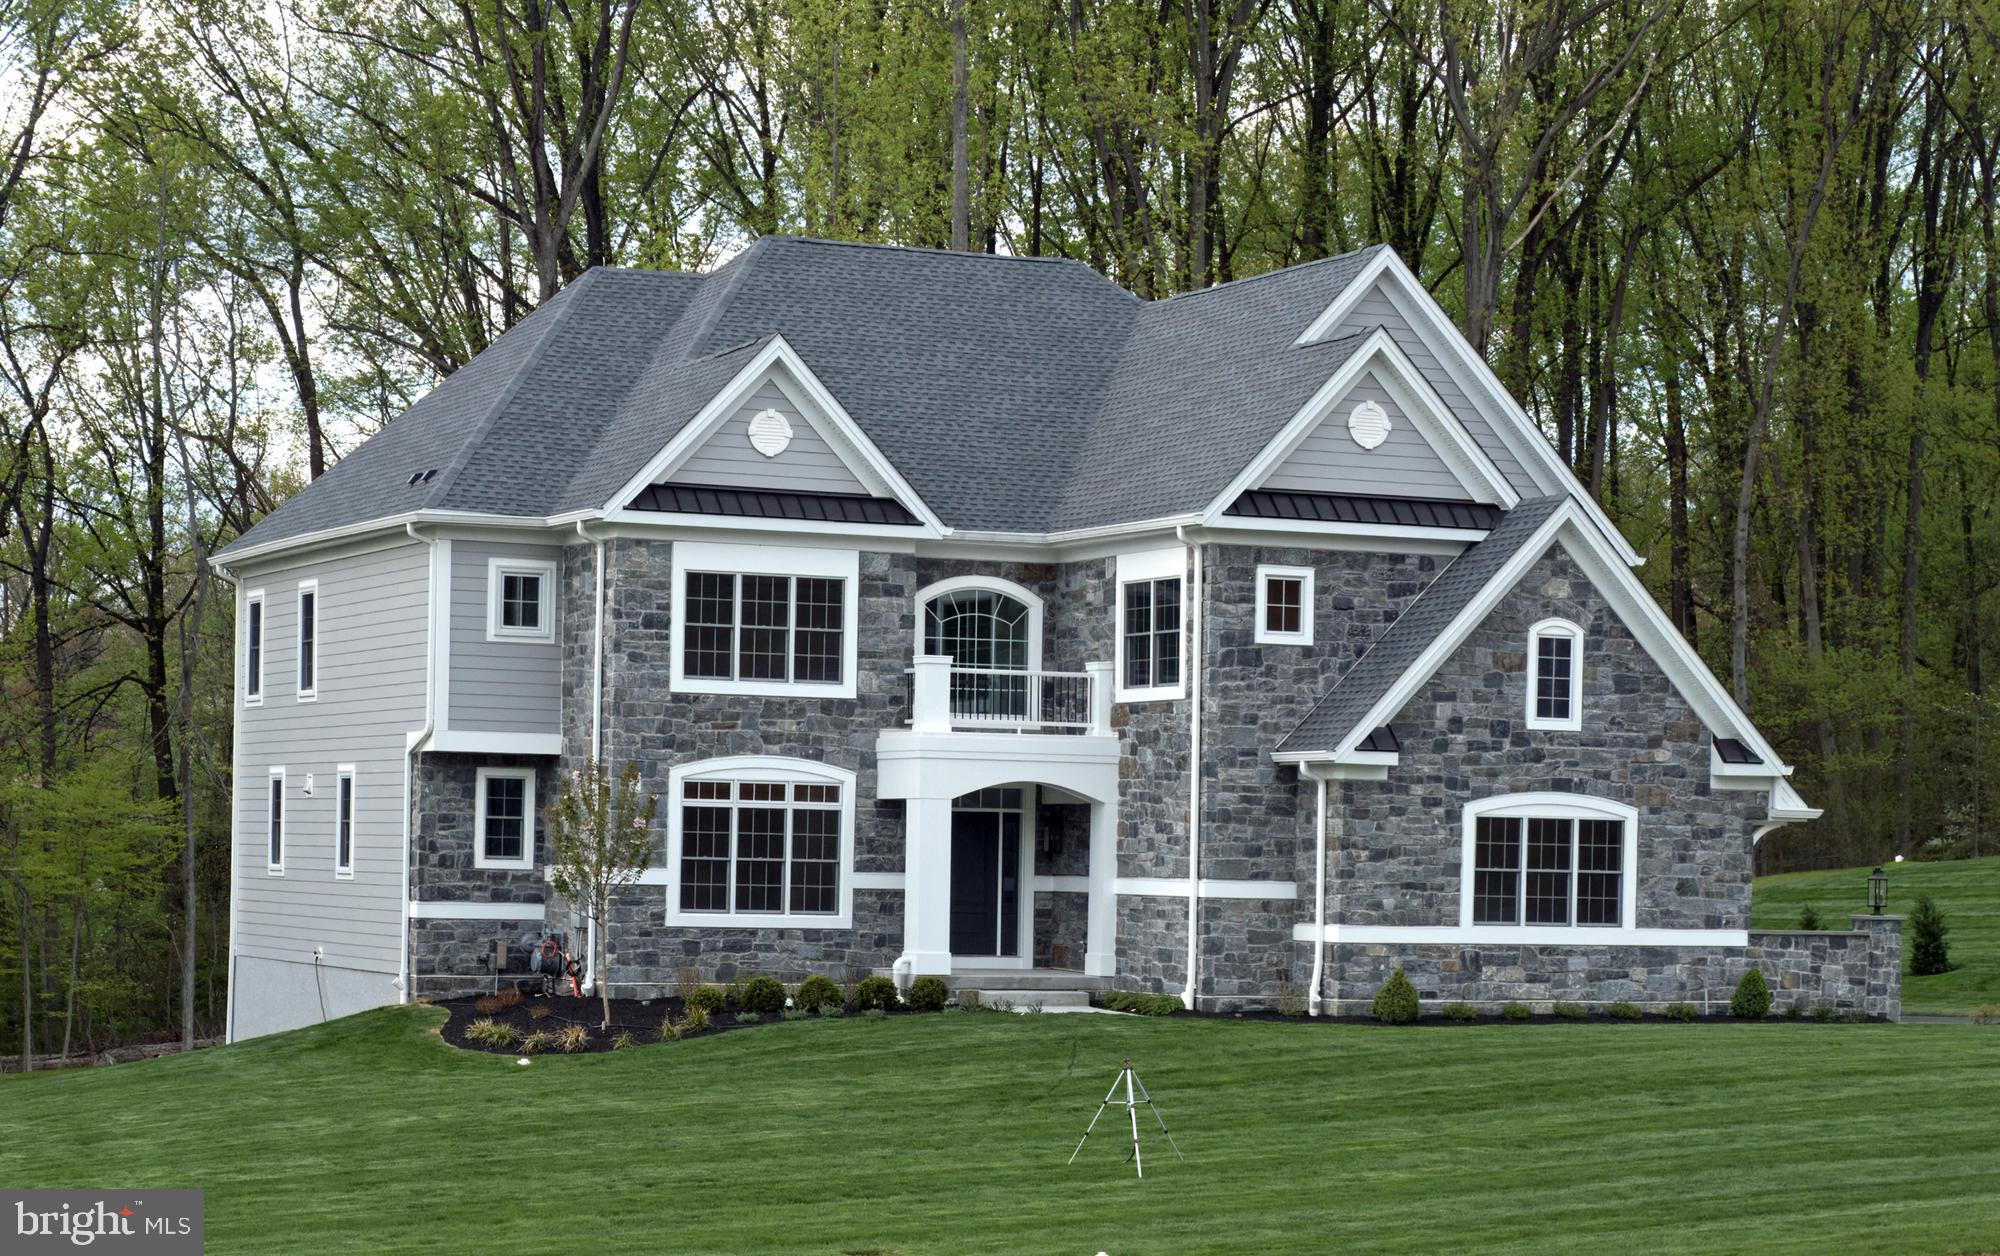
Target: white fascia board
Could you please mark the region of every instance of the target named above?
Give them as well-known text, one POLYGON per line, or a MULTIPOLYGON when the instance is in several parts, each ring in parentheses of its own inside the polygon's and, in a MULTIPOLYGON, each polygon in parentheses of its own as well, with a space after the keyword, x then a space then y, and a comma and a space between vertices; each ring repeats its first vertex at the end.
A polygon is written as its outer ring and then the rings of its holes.
POLYGON ((510 732, 486 732, 470 730, 441 728, 433 733, 427 749, 440 752, 535 756, 556 756, 562 754, 562 736, 556 733, 542 734, 510 732))
POLYGON ((814 430, 831 439, 838 451, 852 455, 853 468, 870 488, 894 498, 920 520, 932 536, 943 536, 949 531, 781 335, 776 336, 641 469, 610 496, 597 513, 607 515, 620 509, 646 487, 662 481, 742 405, 769 374, 809 418, 816 409, 835 430, 827 432, 814 422, 814 430), (789 381, 773 373, 780 370, 789 377, 789 381))

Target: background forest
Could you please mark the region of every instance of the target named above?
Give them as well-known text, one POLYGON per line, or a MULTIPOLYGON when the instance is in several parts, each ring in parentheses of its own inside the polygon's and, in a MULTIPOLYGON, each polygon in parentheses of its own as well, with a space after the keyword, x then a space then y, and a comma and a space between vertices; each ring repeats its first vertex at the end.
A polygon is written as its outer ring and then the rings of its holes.
POLYGON ((203 560, 591 265, 704 269, 767 231, 1077 258, 1152 298, 1386 241, 1429 285, 1648 560, 1642 576, 1798 769, 1797 787, 1827 815, 1763 843, 1759 870, 1990 853, 1999 774, 1990 751, 2000 492, 2000 4, 1993 0, 1033 0, 0 0, 0 881, 0 1045, 46 1052, 213 1031, 225 988, 233 593, 203 560))

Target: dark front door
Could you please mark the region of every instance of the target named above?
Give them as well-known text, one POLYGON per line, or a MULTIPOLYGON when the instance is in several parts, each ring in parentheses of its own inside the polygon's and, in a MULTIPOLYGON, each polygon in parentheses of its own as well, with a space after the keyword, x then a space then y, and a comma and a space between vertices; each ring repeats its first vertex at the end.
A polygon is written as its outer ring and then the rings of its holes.
POLYGON ((953 813, 952 841, 950 946, 954 956, 1018 956, 1019 858, 1020 814, 1012 811, 960 810, 953 813))

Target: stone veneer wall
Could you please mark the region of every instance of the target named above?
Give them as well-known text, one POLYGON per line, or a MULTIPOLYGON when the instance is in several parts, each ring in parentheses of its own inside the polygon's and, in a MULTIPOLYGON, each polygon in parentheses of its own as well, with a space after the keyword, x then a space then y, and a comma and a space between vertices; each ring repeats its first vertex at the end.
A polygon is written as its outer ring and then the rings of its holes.
POLYGON ((1824 1007, 1840 1012, 1855 1011, 1899 1021, 1902 966, 1901 928, 1904 917, 1855 915, 1851 931, 1751 931, 1746 958, 1761 968, 1772 991, 1774 1012, 1796 1006, 1807 1012, 1824 1007))
MULTIPOLYGON (((545 896, 546 833, 538 813, 534 824, 535 870, 521 871, 476 868, 474 860, 478 768, 517 767, 536 770, 536 811, 547 803, 553 782, 547 761, 529 757, 491 756, 431 752, 419 755, 413 781, 411 891, 417 902, 442 902, 543 904, 545 896)), ((429 997, 444 997, 493 989, 496 941, 506 943, 509 968, 525 969, 530 954, 545 935, 536 913, 519 920, 500 921, 434 918, 412 920, 410 943, 413 993, 429 997)))

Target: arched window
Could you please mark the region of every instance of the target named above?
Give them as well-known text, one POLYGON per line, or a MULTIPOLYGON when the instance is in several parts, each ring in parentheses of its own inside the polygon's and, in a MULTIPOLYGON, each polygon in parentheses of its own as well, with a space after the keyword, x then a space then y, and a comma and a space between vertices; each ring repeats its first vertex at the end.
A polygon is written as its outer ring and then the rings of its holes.
POLYGON ((1032 679, 1024 674, 1040 668, 1042 600, 1027 589, 996 578, 969 576, 944 580, 924 588, 918 595, 918 653, 952 658, 951 708, 955 716, 974 718, 1018 718, 1028 715, 1032 679))
POLYGON ((1582 795, 1528 792, 1477 800, 1464 808, 1460 926, 1541 930, 1581 928, 1633 929, 1636 902, 1637 810, 1624 804, 1582 795))
POLYGON ((1576 624, 1560 619, 1547 619, 1531 627, 1528 642, 1528 677, 1525 718, 1530 729, 1577 731, 1581 728, 1582 631, 1576 624))
POLYGON ((681 927, 847 928, 851 926, 856 773, 826 764, 780 756, 737 756, 681 764, 670 769, 668 792, 662 802, 668 820, 666 922, 681 927))

